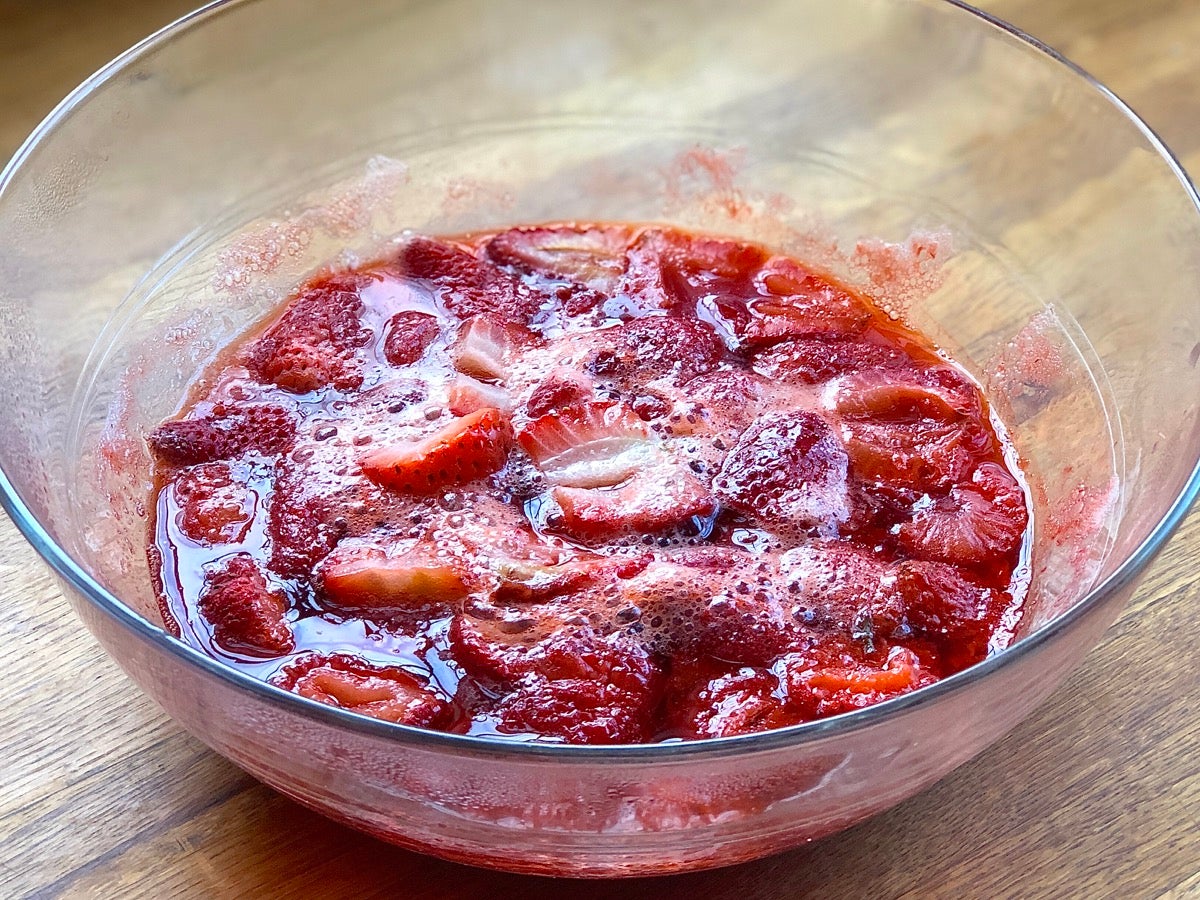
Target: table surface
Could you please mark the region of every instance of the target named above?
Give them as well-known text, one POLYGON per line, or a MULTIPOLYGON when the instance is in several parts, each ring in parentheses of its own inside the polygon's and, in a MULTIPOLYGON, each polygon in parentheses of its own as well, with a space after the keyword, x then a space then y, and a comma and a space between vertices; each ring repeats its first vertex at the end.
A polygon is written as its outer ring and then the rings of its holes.
MULTIPOLYGON (((635 882, 570 884, 570 892, 586 897, 837 897, 964 896, 1200 898, 1200 663, 1192 635, 1200 626, 1195 560, 1200 549, 1200 514, 1192 513, 1103 642, 1043 708, 1004 740, 921 795, 839 836, 781 856, 717 872, 635 882), (1136 677, 1139 692, 1121 690, 1136 677)), ((133 686, 82 628, 32 550, 7 520, 0 523, 0 634, 6 690, 0 720, 0 897, 458 897, 560 897, 563 885, 554 881, 489 873, 417 856, 330 823, 265 788, 183 732, 133 686)), ((981 5, 1055 46, 1113 88, 1159 132, 1191 171, 1200 171, 1200 4, 1191 0, 990 0, 981 5)), ((0 0, 0 159, 4 159, 67 91, 111 56, 189 8, 194 0, 0 0)))

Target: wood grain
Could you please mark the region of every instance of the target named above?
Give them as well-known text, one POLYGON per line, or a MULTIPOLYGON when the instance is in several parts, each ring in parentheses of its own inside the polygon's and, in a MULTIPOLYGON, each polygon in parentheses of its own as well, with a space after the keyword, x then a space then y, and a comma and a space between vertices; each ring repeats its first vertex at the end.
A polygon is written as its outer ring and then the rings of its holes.
MULTIPOLYGON (((1200 627, 1195 559, 1200 551, 1200 517, 1194 513, 1154 567, 1122 618, 1051 702, 1002 742, 928 791, 843 835, 785 855, 720 872, 641 882, 572 884, 565 889, 582 898, 751 897, 1200 897, 1200 660, 1193 637, 1200 627)), ((530 900, 562 896, 564 883, 488 873, 428 859, 375 842, 301 809, 253 781, 179 730, 131 685, 82 629, 31 549, 7 521, 0 523, 0 643, 4 649, 5 695, 0 717, 0 897, 521 897, 530 900)), ((1200 6, 1186 0, 990 0, 986 9, 1035 33, 1105 81, 1143 115, 1192 170, 1200 170, 1200 6)), ((188 8, 192 0, 136 0, 132 2, 0 0, 0 157, 7 156, 65 92, 108 58, 188 8)))

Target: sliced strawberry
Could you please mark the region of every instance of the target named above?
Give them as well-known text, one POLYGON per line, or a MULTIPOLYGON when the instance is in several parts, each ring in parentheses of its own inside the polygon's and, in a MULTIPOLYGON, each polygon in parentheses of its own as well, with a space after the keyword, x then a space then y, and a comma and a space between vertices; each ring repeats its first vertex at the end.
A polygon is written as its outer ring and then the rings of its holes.
POLYGON ((500 681, 504 695, 493 712, 499 731, 510 733, 531 733, 572 743, 629 743, 647 740, 650 736, 652 714, 662 691, 662 672, 640 645, 620 633, 602 636, 586 625, 560 630, 530 647, 490 642, 462 616, 452 626, 451 639, 457 661, 473 677, 500 681), (463 638, 473 643, 465 647, 463 638))
POLYGON ((519 271, 588 287, 606 294, 610 294, 625 268, 625 251, 633 235, 626 226, 590 226, 585 228, 571 225, 555 226, 511 229, 498 234, 485 244, 486 254, 497 264, 511 266, 519 271))
POLYGON ((446 728, 452 715, 452 709, 415 676, 401 667, 374 665, 355 655, 344 653, 326 655, 310 653, 284 668, 269 680, 272 684, 312 700, 377 719, 420 727, 446 728))
POLYGON ((845 449, 824 420, 815 413, 801 411, 793 413, 773 413, 760 417, 742 436, 726 457, 712 485, 718 499, 733 509, 771 521, 782 521, 804 527, 830 527, 848 517, 846 478, 848 463, 845 449))
POLYGON ((740 337, 742 346, 752 348, 772 344, 784 339, 816 335, 860 333, 870 320, 870 309, 852 294, 785 257, 773 257, 758 275, 759 291, 766 296, 748 302, 750 317, 740 337))
POLYGON ((901 546, 918 557, 969 566, 978 566, 1013 555, 1018 551, 1028 525, 1028 514, 1024 495, 1017 481, 997 463, 984 463, 973 474, 970 484, 955 484, 948 495, 917 510, 911 521, 897 527, 897 537, 901 546))
POLYGON ((892 647, 882 668, 865 662, 854 665, 817 665, 798 657, 784 665, 787 706, 808 718, 826 717, 862 708, 911 691, 936 681, 936 676, 924 667, 915 653, 904 647, 892 647))
POLYGON ((330 385, 340 390, 353 390, 362 384, 362 361, 360 351, 371 339, 372 333, 360 323, 362 304, 359 293, 363 286, 374 280, 376 276, 354 273, 330 277, 310 285, 290 304, 281 317, 246 349, 246 363, 252 374, 263 381, 271 382, 292 393, 305 393, 330 385))
POLYGON ((710 492, 683 467, 664 461, 650 469, 639 471, 619 486, 593 489, 558 486, 551 490, 552 507, 545 512, 545 528, 587 543, 603 541, 622 536, 655 534, 697 519, 709 519, 717 512, 717 503, 710 492))
POLYGON ((485 477, 502 467, 513 444, 513 432, 508 420, 498 409, 486 408, 454 420, 433 434, 421 440, 388 445, 369 454, 360 461, 362 470, 371 480, 393 490, 417 494, 428 494, 485 477))
POLYGON ((672 736, 696 739, 734 736, 773 729, 791 723, 784 710, 778 676, 768 670, 745 667, 713 677, 697 685, 687 694, 669 705, 673 722, 668 728, 672 736))
POLYGON ((936 370, 871 370, 847 376, 840 385, 835 403, 841 416, 853 475, 875 488, 919 491, 941 491, 968 475, 977 457, 992 450, 991 434, 982 424, 982 406, 978 391, 965 377, 945 368, 936 370))
POLYGON ((190 467, 173 483, 173 495, 179 507, 178 523, 180 531, 190 540, 204 546, 242 542, 246 538, 253 520, 256 500, 245 481, 236 477, 226 462, 214 462, 190 467))
POLYGON ((289 452, 294 443, 295 424, 293 415, 281 406, 270 404, 248 404, 235 409, 219 403, 208 416, 201 418, 168 421, 158 426, 147 438, 151 451, 160 462, 183 466, 237 457, 252 451, 268 456, 289 452))
POLYGON ((409 277, 427 281, 448 311, 463 320, 486 313, 506 322, 526 323, 535 315, 544 299, 537 296, 519 279, 488 262, 477 258, 459 247, 418 236, 407 244, 400 256, 401 266, 409 277))
POLYGON ((269 588, 259 566, 250 555, 242 553, 229 558, 220 569, 209 573, 199 600, 199 611, 212 626, 215 641, 228 651, 258 657, 277 656, 292 652, 294 640, 286 620, 287 604, 283 594, 269 588))
POLYGON ((560 415, 583 415, 587 402, 592 398, 594 386, 593 381, 585 374, 574 369, 563 367, 555 367, 535 386, 526 404, 526 413, 532 420, 553 413, 560 415))
POLYGON ((388 320, 384 344, 384 356, 391 365, 401 367, 417 362, 440 336, 441 330, 437 317, 433 315, 414 310, 407 310, 396 313, 388 320))
POLYGON ((754 371, 771 379, 787 383, 814 384, 824 382, 849 373, 878 368, 911 368, 912 360, 899 347, 838 335, 830 335, 822 337, 809 337, 786 340, 753 355, 751 361, 754 371))
POLYGON ((465 323, 449 351, 456 370, 474 377, 487 380, 503 380, 509 373, 509 360, 520 339, 515 328, 501 323, 489 316, 476 316, 465 323))
POLYGON ((1006 600, 1006 596, 969 582, 956 567, 937 562, 905 561, 897 566, 894 589, 906 608, 906 622, 917 634, 931 639, 937 647, 947 671, 957 671, 984 659, 988 652, 989 618, 1006 600))
POLYGON ((493 602, 505 604, 543 603, 587 588, 610 585, 614 580, 632 578, 649 564, 651 557, 619 558, 588 555, 552 565, 507 561, 497 567, 501 580, 493 595, 493 602))
POLYGON ((742 431, 754 421, 758 414, 763 396, 763 382, 753 374, 736 369, 722 369, 697 376, 686 385, 689 397, 700 403, 715 427, 742 431))
POLYGON ((437 558, 416 549, 395 557, 386 556, 381 550, 340 554, 336 552, 325 560, 318 573, 317 581, 325 597, 335 606, 349 610, 386 610, 447 603, 462 599, 468 592, 466 575, 461 566, 448 559, 437 558))
POLYGON ((513 401, 507 390, 501 386, 485 383, 466 375, 458 374, 448 388, 448 408, 455 416, 464 416, 486 408, 493 408, 509 414, 513 408, 513 401))
POLYGON ((549 480, 558 485, 575 488, 591 488, 618 484, 657 458, 660 446, 643 421, 626 408, 619 405, 603 406, 592 403, 582 407, 569 407, 562 412, 544 415, 528 423, 518 435, 518 442, 549 480))
POLYGON ((596 333, 597 344, 585 363, 594 374, 642 384, 656 377, 670 376, 676 383, 683 383, 700 374, 715 369, 726 355, 724 345, 711 325, 697 320, 658 316, 639 318, 596 333))

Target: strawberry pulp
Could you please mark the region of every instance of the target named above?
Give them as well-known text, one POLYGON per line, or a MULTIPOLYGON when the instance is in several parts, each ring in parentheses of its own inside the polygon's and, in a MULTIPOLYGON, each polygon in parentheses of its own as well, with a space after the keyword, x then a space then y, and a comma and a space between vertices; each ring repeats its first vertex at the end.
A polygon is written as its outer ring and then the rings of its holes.
POLYGON ((149 553, 166 623, 184 639, 233 666, 313 700, 394 722, 461 733, 574 743, 631 743, 738 735, 839 714, 918 689, 997 652, 1011 641, 1027 588, 1029 505, 1012 449, 976 384, 926 340, 846 285, 762 246, 655 226, 569 224, 518 228, 448 239, 412 238, 387 260, 309 279, 268 320, 229 348, 197 380, 182 414, 147 435, 157 475, 149 553))

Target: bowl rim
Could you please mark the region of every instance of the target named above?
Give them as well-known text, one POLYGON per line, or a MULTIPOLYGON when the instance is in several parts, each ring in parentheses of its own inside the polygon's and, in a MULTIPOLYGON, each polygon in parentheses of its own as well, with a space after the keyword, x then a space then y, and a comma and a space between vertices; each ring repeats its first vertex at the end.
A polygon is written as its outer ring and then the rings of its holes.
MULTIPOLYGON (((552 759, 561 763, 660 763, 696 757, 716 758, 794 748, 869 728, 887 719, 936 703, 940 697, 965 689, 997 670, 1037 651, 1136 580, 1172 536, 1200 494, 1200 458, 1179 493, 1143 541, 1108 576, 1062 614, 994 656, 917 691, 847 713, 773 730, 737 736, 652 744, 574 745, 444 733, 375 719, 310 700, 267 683, 227 665, 172 636, 137 613, 97 581, 52 538, 20 496, 5 471, 0 467, 0 505, 31 545, 56 574, 98 610, 139 639, 234 688, 320 723, 377 738, 394 740, 397 746, 478 756, 552 759)), ((259 0, 213 0, 149 35, 93 73, 63 99, 30 134, 0 173, 0 198, 31 154, 99 88, 184 32, 259 0)), ((1199 214, 1200 196, 1180 162, 1157 135, 1119 96, 1055 49, 1014 26, 961 0, 918 0, 927 7, 949 6, 1037 51, 1101 96, 1129 121, 1172 172, 1199 214)))

